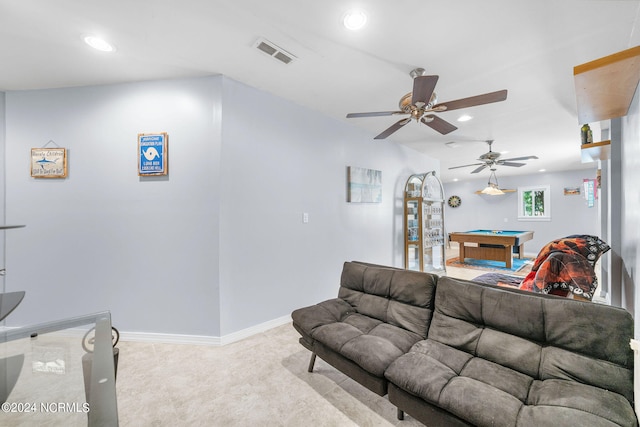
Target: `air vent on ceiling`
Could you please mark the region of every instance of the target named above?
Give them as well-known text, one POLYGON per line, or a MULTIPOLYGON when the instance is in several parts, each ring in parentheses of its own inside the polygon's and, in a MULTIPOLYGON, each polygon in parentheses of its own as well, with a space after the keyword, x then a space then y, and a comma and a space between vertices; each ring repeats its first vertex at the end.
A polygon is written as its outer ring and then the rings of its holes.
POLYGON ((256 48, 267 54, 273 58, 285 64, 288 64, 293 61, 296 57, 278 46, 267 40, 262 38, 259 38, 254 45, 256 48))

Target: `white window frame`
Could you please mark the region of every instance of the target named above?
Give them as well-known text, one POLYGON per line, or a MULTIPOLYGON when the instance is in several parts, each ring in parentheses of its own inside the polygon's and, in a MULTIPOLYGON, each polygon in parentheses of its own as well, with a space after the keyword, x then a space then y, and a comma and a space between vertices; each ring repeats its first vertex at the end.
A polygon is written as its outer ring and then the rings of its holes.
POLYGON ((540 185, 536 186, 532 186, 518 187, 518 221, 551 221, 551 191, 549 185, 540 185), (544 214, 536 216, 526 216, 524 206, 524 193, 530 191, 544 191, 544 214))

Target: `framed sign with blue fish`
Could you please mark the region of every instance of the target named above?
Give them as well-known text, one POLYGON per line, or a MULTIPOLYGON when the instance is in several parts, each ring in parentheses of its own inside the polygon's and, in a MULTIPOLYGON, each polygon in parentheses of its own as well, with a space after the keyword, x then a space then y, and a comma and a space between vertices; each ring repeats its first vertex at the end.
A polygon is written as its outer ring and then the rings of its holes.
POLYGON ((142 134, 138 134, 138 176, 164 175, 168 175, 168 137, 167 133, 146 133, 142 134))
POLYGON ((31 176, 34 178, 67 178, 67 152, 65 148, 31 148, 31 176))

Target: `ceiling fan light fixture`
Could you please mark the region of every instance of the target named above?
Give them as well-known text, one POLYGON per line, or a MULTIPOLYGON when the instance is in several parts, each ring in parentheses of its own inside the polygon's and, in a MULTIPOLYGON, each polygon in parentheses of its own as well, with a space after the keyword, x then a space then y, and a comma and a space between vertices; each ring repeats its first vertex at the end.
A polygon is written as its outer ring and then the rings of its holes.
POLYGON ((469 121, 473 119, 473 118, 474 117, 467 114, 463 114, 465 115, 461 115, 457 120, 459 122, 464 122, 469 121))
POLYGON ((487 187, 482 190, 481 191, 482 194, 493 195, 501 195, 505 194, 499 187, 497 179, 495 172, 495 169, 492 169, 487 186, 487 187), (493 178, 495 182, 492 182, 492 178, 493 178))
POLYGON ((104 52, 115 52, 115 47, 111 44, 102 38, 94 35, 84 35, 83 40, 86 44, 95 49, 104 52))
POLYGON ((348 30, 355 31, 362 29, 366 25, 367 21, 367 16, 364 11, 355 9, 351 9, 345 14, 343 18, 343 24, 348 30))
POLYGON ((502 190, 491 185, 490 185, 481 191, 482 194, 493 195, 501 195, 505 194, 502 190))

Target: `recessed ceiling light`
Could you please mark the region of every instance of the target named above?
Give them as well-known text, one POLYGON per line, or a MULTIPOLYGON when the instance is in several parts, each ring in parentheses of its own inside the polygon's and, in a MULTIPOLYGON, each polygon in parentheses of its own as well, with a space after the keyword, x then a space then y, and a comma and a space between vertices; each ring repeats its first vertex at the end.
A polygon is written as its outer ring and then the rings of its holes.
POLYGON ((539 172, 544 172, 547 170, 545 169, 540 169, 539 172))
POLYGON ((343 22, 344 26, 348 29, 354 31, 362 29, 365 25, 367 21, 367 15, 363 11, 354 9, 347 12, 344 17, 343 22))
POLYGON ((109 43, 105 40, 97 36, 93 35, 87 35, 83 37, 84 42, 91 47, 97 50, 105 52, 111 52, 115 51, 115 47, 109 43))
POLYGON ((459 122, 465 122, 470 120, 474 118, 473 117, 469 115, 465 114, 461 116, 456 120, 459 122))

